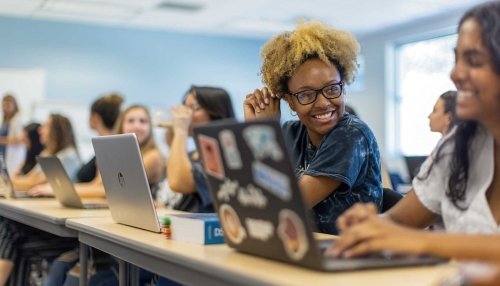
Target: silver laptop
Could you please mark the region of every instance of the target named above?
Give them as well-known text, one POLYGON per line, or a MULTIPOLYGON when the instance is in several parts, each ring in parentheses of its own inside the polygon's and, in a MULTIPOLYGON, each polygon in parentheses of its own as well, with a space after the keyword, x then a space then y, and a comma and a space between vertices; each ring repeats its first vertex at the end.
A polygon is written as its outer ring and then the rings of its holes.
POLYGON ((135 134, 120 134, 122 135, 101 136, 92 138, 92 142, 96 155, 97 165, 101 175, 108 200, 110 210, 113 220, 119 223, 155 232, 160 232, 160 225, 150 190, 140 150, 135 134))
POLYGON ((196 146, 200 151, 211 194, 221 222, 227 244, 239 251, 324 271, 345 271, 372 268, 393 267, 435 264, 444 260, 427 256, 395 256, 380 254, 367 257, 351 259, 334 258, 325 256, 324 251, 333 241, 319 241, 314 239, 311 214, 303 200, 291 160, 291 156, 286 147, 279 121, 258 121, 239 123, 232 121, 219 122, 194 128, 196 146))
POLYGON ((38 156, 37 160, 41 167, 51 187, 52 187, 55 198, 65 207, 88 209, 100 209, 109 207, 106 203, 95 203, 83 202, 75 189, 73 184, 62 164, 58 157, 54 156, 48 156, 42 157, 38 156))
POLYGON ((7 169, 5 161, 3 154, 0 154, 0 197, 17 199, 32 198, 49 198, 54 196, 41 196, 35 197, 28 195, 27 190, 21 190, 15 189, 7 169))

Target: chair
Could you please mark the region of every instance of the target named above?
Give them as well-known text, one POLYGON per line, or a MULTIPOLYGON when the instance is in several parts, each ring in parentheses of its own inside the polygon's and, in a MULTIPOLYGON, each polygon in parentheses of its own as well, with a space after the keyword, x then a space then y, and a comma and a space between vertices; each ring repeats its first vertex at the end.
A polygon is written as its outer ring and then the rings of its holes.
POLYGON ((399 193, 388 188, 383 188, 382 210, 382 214, 383 213, 387 211, 395 205, 403 196, 399 193))

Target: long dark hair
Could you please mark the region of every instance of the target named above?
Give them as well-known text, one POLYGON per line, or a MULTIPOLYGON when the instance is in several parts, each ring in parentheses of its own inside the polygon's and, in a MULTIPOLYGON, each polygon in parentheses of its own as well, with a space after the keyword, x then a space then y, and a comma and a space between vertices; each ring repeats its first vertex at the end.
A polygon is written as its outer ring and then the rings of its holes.
POLYGON ((458 122, 459 121, 456 115, 456 109, 457 91, 450 90, 440 95, 439 99, 443 100, 444 104, 444 111, 445 115, 447 113, 451 114, 451 121, 446 132, 449 132, 458 122))
POLYGON ((20 171, 22 175, 26 174, 37 164, 36 157, 41 153, 44 148, 45 147, 41 144, 38 130, 41 124, 37 123, 31 123, 24 127, 24 131, 26 134, 30 144, 29 148, 26 150, 26 154, 23 166, 22 166, 20 171))
MULTIPOLYGON (((466 197, 466 188, 469 176, 470 154, 469 150, 474 137, 477 131, 478 125, 477 121, 467 120, 463 120, 457 124, 457 127, 453 136, 447 138, 437 150, 433 162, 426 173, 423 177, 416 177, 421 180, 428 176, 434 164, 438 162, 443 157, 442 152, 443 147, 448 144, 454 144, 451 156, 450 176, 446 193, 452 202, 454 206, 461 210, 465 210, 469 207, 464 204, 466 197)), ((500 5, 500 1, 493 1, 476 6, 466 12, 460 20, 458 30, 466 20, 474 19, 481 29, 481 37, 482 43, 486 49, 490 52, 492 68, 496 74, 500 74, 500 36, 500 5)))
POLYGON ((187 95, 192 94, 194 95, 199 105, 205 110, 206 110, 210 117, 210 120, 215 120, 235 117, 233 108, 230 96, 227 91, 221 88, 215 87, 211 87, 191 86, 191 87, 186 94, 183 99, 184 104, 187 96, 187 95))

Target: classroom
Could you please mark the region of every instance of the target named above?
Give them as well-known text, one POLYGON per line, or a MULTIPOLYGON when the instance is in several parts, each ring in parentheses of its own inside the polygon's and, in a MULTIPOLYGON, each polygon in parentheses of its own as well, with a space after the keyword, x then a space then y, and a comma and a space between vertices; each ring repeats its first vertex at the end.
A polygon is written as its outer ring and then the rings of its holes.
POLYGON ((2 126, 0 130, 0 285, 366 285, 498 285, 500 278, 500 125, 500 2, 496 0, 326 1, 158 0, 138 1, 98 0, 0 0, 2 126), (213 222, 217 235, 211 240, 187 227, 193 220, 207 227, 213 222))

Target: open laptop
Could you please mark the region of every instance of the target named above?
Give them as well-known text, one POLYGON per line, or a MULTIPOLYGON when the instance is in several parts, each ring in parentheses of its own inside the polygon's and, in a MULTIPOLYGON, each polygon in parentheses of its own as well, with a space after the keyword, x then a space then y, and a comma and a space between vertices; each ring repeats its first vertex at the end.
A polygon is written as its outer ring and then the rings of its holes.
POLYGON ((36 197, 28 195, 27 190, 21 190, 15 189, 6 166, 4 156, 3 154, 0 154, 0 197, 16 199, 33 198, 49 198, 53 196, 40 196, 36 197))
POLYGON ((122 134, 120 135, 101 136, 92 138, 92 143, 96 155, 97 165, 101 175, 113 220, 119 223, 155 232, 160 232, 160 225, 150 190, 140 150, 135 134, 122 134))
POLYGON ((65 207, 88 209, 100 209, 109 207, 106 203, 83 202, 75 189, 73 184, 62 164, 58 157, 52 156, 41 157, 39 156, 37 160, 41 167, 51 187, 52 187, 55 198, 65 207))
POLYGON ((297 182, 289 153, 286 148, 280 125, 278 121, 257 121, 240 123, 224 121, 194 128, 195 141, 202 158, 213 200, 219 216, 227 244, 239 251, 324 271, 341 271, 388 267, 421 265, 442 262, 442 260, 431 257, 419 257, 415 256, 395 257, 387 255, 372 255, 368 257, 352 259, 335 258, 324 256, 324 249, 334 241, 316 241, 313 237, 311 213, 307 209, 297 182))

